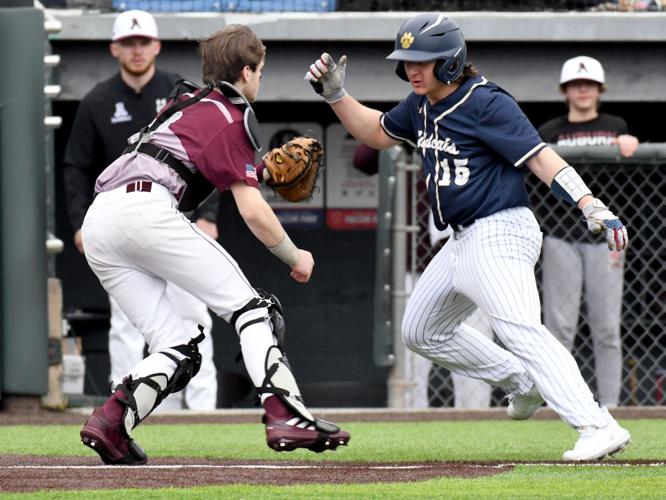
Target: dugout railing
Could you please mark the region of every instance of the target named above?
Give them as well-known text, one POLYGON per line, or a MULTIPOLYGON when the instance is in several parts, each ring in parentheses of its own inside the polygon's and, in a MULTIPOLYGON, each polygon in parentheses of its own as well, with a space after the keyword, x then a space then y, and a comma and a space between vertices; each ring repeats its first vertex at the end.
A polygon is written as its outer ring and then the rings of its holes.
MULTIPOLYGON (((605 200, 629 227, 630 245, 625 254, 625 274, 621 321, 623 364, 620 405, 664 405, 664 372, 666 368, 666 269, 663 264, 666 259, 666 143, 641 145, 631 159, 621 158, 616 147, 561 147, 555 149, 577 169, 596 195, 605 200)), ((414 369, 400 339, 400 321, 407 298, 410 279, 419 275, 439 247, 431 247, 428 231, 428 202, 417 160, 400 147, 382 153, 380 173, 380 202, 378 215, 375 302, 374 352, 377 365, 391 366, 388 405, 394 407, 410 406, 418 398, 412 393, 427 384, 427 404, 433 407, 454 407, 452 381, 447 369, 433 364, 426 373, 414 369)), ((592 390, 596 391, 593 355, 586 308, 583 300, 573 354, 592 390)), ((555 199, 546 186, 528 171, 526 178, 532 206, 541 224, 558 224, 544 215, 555 199)), ((497 388, 492 394, 491 406, 506 405, 503 392, 497 388)), ((541 261, 535 268, 541 294, 541 261)), ((578 223, 586 227, 581 215, 578 223)), ((565 231, 573 230, 567 225, 565 231)))

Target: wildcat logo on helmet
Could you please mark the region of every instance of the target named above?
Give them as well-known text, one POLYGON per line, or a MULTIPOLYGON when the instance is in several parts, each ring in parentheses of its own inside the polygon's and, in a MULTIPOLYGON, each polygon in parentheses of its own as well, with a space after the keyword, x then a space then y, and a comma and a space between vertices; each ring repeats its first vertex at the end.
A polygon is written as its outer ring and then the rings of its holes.
POLYGON ((402 37, 400 41, 403 49, 407 49, 413 44, 414 40, 413 34, 409 32, 405 32, 402 37))

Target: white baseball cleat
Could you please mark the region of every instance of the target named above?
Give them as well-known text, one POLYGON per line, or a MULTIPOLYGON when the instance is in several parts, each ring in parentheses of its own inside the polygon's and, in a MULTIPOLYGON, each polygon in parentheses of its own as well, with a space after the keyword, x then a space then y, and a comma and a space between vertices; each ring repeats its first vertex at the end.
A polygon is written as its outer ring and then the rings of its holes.
POLYGON ((535 386, 526 394, 522 394, 512 393, 507 396, 509 403, 507 410, 507 414, 511 419, 518 420, 522 420, 530 418, 533 415, 542 407, 544 401, 537 388, 535 386))
POLYGON ((600 460, 606 457, 622 451, 630 442, 631 438, 630 433, 619 425, 616 421, 613 421, 606 426, 601 428, 593 427, 585 427, 579 429, 580 436, 572 450, 566 451, 563 455, 564 461, 575 461, 600 460))

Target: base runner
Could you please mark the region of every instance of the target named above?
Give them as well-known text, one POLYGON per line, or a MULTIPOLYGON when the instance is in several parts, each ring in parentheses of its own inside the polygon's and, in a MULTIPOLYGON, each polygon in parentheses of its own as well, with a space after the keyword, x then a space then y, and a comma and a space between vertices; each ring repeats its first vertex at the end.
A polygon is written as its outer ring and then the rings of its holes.
POLYGON ((458 25, 444 14, 419 14, 404 21, 395 38, 395 50, 386 58, 397 61, 396 74, 413 88, 407 98, 385 114, 360 104, 343 89, 346 55, 336 63, 326 52, 309 67, 306 77, 356 139, 376 149, 389 148, 404 140, 419 151, 436 227, 441 230, 452 226, 454 234, 428 265, 410 297, 403 320, 403 340, 409 348, 456 373, 484 380, 509 392, 508 416, 515 419, 529 418, 546 401, 564 421, 581 431, 574 448, 564 453, 564 460, 595 460, 620 451, 630 442, 630 435, 594 399, 569 351, 542 325, 534 268, 540 252, 542 236, 537 222, 529 207, 523 175, 528 168, 552 189, 553 193, 581 209, 591 231, 605 232, 610 250, 623 250, 627 244, 627 231, 618 218, 599 200, 594 197, 576 171, 543 142, 511 96, 479 74, 466 58, 466 44, 458 25), (492 328, 506 349, 463 323, 478 307, 489 317, 492 328))

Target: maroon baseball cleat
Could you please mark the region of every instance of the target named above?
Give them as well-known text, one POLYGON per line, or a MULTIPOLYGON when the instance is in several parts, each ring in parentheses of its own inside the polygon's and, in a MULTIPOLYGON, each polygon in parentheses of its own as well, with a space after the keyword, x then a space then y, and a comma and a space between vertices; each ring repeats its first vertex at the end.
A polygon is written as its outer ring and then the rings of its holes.
POLYGON ((312 422, 295 415, 285 406, 279 398, 274 396, 267 399, 264 405, 266 412, 262 419, 266 427, 267 445, 276 451, 291 451, 298 448, 305 448, 318 453, 327 450, 334 450, 339 446, 346 446, 350 439, 350 434, 342 430, 333 423, 318 419, 312 422))
POLYGON ((94 408, 93 413, 86 422, 80 433, 83 444, 97 452, 106 465, 144 465, 147 461, 147 456, 139 444, 127 436, 122 424, 121 418, 113 419, 108 416, 103 407, 94 408))

